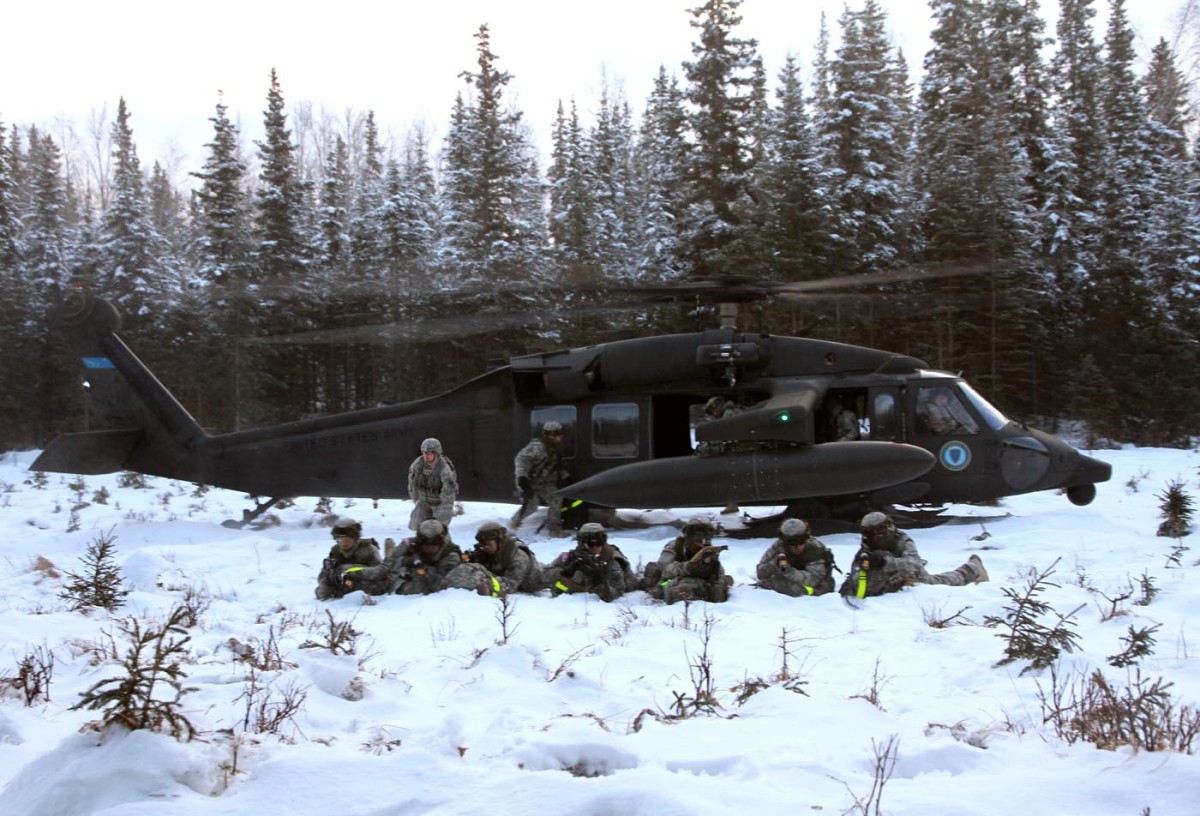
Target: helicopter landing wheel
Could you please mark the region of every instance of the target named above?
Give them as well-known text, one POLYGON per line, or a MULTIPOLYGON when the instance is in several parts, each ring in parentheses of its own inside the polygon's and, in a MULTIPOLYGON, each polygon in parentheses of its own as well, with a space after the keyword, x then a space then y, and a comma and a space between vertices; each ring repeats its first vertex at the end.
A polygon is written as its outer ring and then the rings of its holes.
POLYGON ((1090 504, 1094 499, 1096 495, 1096 488, 1095 484, 1068 486, 1066 493, 1068 499, 1073 505, 1080 506, 1084 506, 1090 504))

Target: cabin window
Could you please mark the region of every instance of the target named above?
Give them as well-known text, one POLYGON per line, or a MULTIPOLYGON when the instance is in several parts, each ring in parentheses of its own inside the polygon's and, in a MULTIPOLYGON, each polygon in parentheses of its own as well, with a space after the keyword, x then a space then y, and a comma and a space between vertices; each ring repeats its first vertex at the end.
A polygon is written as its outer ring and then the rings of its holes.
POLYGON ((637 458, 639 454, 639 406, 635 403, 611 403, 595 405, 592 410, 592 453, 595 458, 637 458))
POLYGON ((963 434, 974 434, 978 432, 978 424, 966 408, 956 390, 946 385, 923 386, 918 389, 916 418, 918 431, 925 434, 940 435, 963 434))
POLYGON ((565 459, 573 458, 576 453, 577 441, 577 408, 573 405, 559 405, 535 408, 530 413, 530 438, 540 436, 543 427, 546 422, 551 420, 559 422, 563 427, 565 436, 560 445, 561 456, 565 459))
POLYGON ((868 437, 875 440, 891 440, 896 438, 898 431, 896 412, 896 399, 894 394, 890 392, 880 392, 875 394, 873 398, 872 415, 873 423, 868 437))

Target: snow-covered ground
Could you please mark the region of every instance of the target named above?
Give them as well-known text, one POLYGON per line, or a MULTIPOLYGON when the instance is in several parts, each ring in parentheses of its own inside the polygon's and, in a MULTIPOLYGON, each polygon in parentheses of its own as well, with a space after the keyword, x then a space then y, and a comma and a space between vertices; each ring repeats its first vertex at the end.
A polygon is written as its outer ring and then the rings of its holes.
MULTIPOLYGON (((970 587, 919 586, 851 608, 836 595, 794 599, 752 587, 754 566, 770 540, 733 541, 722 559, 736 583, 728 603, 663 606, 637 591, 609 605, 589 596, 514 597, 505 622, 499 602, 459 589, 432 596, 313 600, 316 574, 332 540, 312 497, 274 514, 280 524, 253 532, 221 526, 250 505, 243 495, 151 478, 146 489, 119 486, 121 477, 50 477, 43 488, 32 483, 33 452, 5 454, 0 466, 0 748, 0 815, 19 816, 106 814, 350 815, 559 813, 578 814, 840 813, 933 814, 1195 814, 1200 758, 1180 753, 1066 743, 1044 719, 1052 674, 1019 661, 998 667, 1006 642, 982 620, 1006 615, 1005 587, 1022 594, 1034 572, 1058 565, 1041 597, 1069 619, 1080 648, 1055 662, 1060 686, 1078 688, 1097 668, 1117 687, 1163 679, 1178 711, 1192 716, 1200 696, 1200 637, 1193 628, 1200 605, 1200 547, 1181 550, 1196 538, 1156 538, 1161 494, 1177 480, 1194 496, 1200 459, 1193 451, 1130 449, 1096 454, 1115 466, 1093 505, 1079 509, 1051 492, 1011 498, 1000 508, 956 511, 1011 515, 1004 519, 912 531, 931 571, 950 570, 978 551, 993 580, 970 587), (189 743, 158 733, 87 730, 99 712, 71 709, 90 686, 117 673, 134 618, 153 628, 181 601, 200 613, 190 628, 181 711, 199 734, 189 743), (64 571, 80 572, 88 544, 110 534, 129 596, 116 612, 75 613, 62 597, 64 571), (1131 630, 1155 627, 1153 651, 1129 669, 1109 665, 1131 630), (19 679, 21 666, 49 678, 48 697, 27 705, 19 679), (717 706, 683 718, 708 676, 717 706), (322 648, 346 625, 355 633, 350 656, 322 648), (870 796, 880 766, 891 766, 882 791, 870 796), (274 718, 277 733, 257 732, 274 718)), ((333 512, 358 518, 376 539, 404 536, 409 502, 338 501, 333 512)), ((609 535, 635 563, 653 560, 675 529, 665 525, 609 535)), ((465 549, 480 522, 507 519, 512 506, 469 503, 450 531, 465 549)), ((856 535, 825 536, 843 568, 856 550, 856 535)), ((525 535, 543 561, 570 544, 525 535)))

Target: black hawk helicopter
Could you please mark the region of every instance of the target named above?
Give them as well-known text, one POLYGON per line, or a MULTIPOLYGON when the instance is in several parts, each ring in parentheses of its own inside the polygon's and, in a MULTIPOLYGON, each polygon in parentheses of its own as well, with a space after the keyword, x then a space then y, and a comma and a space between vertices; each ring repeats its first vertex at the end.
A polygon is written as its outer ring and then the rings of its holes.
POLYGON ((444 440, 457 465, 461 500, 513 502, 513 456, 550 419, 566 429, 564 456, 573 478, 559 494, 601 508, 661 508, 786 505, 787 511, 808 518, 845 517, 895 505, 930 507, 956 502, 989 502, 1009 495, 1062 489, 1073 504, 1087 505, 1112 466, 1082 454, 1055 436, 1010 420, 956 374, 932 370, 921 359, 837 342, 738 331, 733 325, 736 302, 804 287, 800 284, 766 284, 761 288, 724 281, 695 284, 722 303, 722 326, 705 331, 617 340, 590 346, 514 357, 505 364, 435 397, 250 430, 211 435, 204 430, 118 336, 119 314, 110 303, 84 290, 74 290, 50 316, 83 365, 92 430, 57 436, 31 466, 32 470, 88 475, 128 470, 270 497, 246 521, 284 497, 312 496, 408 499, 404 471, 426 436, 444 440), (855 441, 831 441, 826 432, 836 403, 855 412, 855 441), (698 425, 702 406, 715 395, 741 410, 698 425), (930 421, 925 407, 938 405, 939 421, 930 421))

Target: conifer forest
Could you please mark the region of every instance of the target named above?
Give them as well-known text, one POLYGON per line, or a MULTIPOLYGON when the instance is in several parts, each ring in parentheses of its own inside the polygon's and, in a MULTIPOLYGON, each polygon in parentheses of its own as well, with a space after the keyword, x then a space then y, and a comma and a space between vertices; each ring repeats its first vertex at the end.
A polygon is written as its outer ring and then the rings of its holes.
POLYGON ((599 342, 618 333, 688 331, 717 324, 713 306, 639 300, 628 293, 701 275, 796 283, 957 264, 973 273, 826 291, 808 300, 746 303, 740 328, 850 342, 912 355, 966 377, 1008 415, 1047 427, 1066 420, 1085 422, 1095 441, 1185 446, 1200 430, 1200 168, 1191 115, 1192 84, 1166 39, 1137 55, 1124 1, 1116 0, 1101 31, 1093 0, 1063 0, 1052 31, 1033 0, 966 0, 931 4, 931 47, 917 71, 889 39, 887 14, 876 0, 861 0, 821 26, 815 50, 768 75, 755 41, 739 34, 739 0, 707 0, 686 14, 693 36, 691 60, 661 67, 646 100, 606 91, 593 111, 564 98, 556 111, 519 111, 487 25, 474 30, 475 55, 436 139, 420 129, 386 140, 371 110, 338 120, 311 116, 311 107, 287 107, 284 76, 266 76, 261 140, 248 145, 220 102, 211 113, 211 138, 185 184, 138 159, 135 100, 121 100, 90 158, 34 125, 4 120, 0 94, 0 449, 41 446, 58 433, 88 428, 79 367, 45 319, 66 288, 83 284, 120 306, 123 338, 206 429, 223 432, 426 396, 454 386, 512 355, 599 342), (545 154, 533 145, 530 117, 554 123, 545 154))

